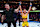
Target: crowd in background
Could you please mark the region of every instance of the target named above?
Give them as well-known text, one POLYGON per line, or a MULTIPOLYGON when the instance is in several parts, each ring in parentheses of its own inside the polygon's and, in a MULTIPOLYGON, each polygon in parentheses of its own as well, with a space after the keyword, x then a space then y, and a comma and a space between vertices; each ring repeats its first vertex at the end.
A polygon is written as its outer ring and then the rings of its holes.
MULTIPOLYGON (((0 10, 4 10, 4 6, 7 2, 10 6, 10 8, 16 8, 20 5, 19 4, 18 2, 20 1, 7 1, 9 2, 5 1, 2 3, 0 1, 0 10)), ((24 9, 24 8, 28 10, 30 3, 30 1, 24 1, 20 2, 22 3, 22 9, 24 9)), ((38 9, 36 10, 40 10, 39 7, 40 9, 40 5, 39 1, 35 1, 33 2, 31 1, 33 5, 32 4, 32 8, 34 6, 38 9)))
POLYGON ((29 21, 40 21, 40 13, 38 12, 31 12, 29 16, 31 17, 28 18, 32 20, 29 21))

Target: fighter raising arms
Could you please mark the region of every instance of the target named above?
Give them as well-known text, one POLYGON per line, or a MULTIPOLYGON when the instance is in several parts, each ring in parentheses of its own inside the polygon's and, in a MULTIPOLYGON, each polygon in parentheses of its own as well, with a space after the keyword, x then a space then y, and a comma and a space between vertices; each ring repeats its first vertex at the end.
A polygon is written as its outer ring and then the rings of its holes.
POLYGON ((27 21, 28 15, 31 9, 32 3, 30 3, 30 6, 28 12, 26 14, 26 9, 22 10, 24 11, 22 13, 21 3, 20 1, 19 7, 21 12, 21 14, 23 21, 22 26, 24 27, 26 27, 24 26, 29 27, 29 25, 27 21))

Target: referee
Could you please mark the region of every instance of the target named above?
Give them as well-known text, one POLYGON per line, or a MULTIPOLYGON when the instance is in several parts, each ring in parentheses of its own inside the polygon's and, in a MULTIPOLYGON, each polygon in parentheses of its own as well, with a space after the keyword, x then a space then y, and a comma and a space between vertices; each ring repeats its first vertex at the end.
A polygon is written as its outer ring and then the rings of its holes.
POLYGON ((8 25, 8 27, 10 27, 11 23, 12 22, 14 26, 15 27, 16 27, 16 23, 13 16, 13 11, 10 7, 9 4, 5 4, 5 8, 6 8, 3 13, 5 14, 2 15, 2 19, 3 18, 7 17, 6 18, 4 21, 2 20, 4 23, 6 21, 8 25), (6 17, 3 17, 4 16, 6 17))

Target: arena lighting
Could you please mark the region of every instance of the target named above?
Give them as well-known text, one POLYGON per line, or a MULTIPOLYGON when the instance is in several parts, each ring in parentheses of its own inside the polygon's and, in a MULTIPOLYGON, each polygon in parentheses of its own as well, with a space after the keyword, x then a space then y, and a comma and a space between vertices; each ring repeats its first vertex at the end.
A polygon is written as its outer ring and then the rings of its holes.
POLYGON ((37 4, 36 2, 35 4, 37 4))
POLYGON ((37 9, 36 7, 32 7, 32 9, 33 11, 37 9))
POLYGON ((3 10, 0 10, 0 12, 3 12, 3 10))
POLYGON ((36 6, 39 7, 39 5, 36 6))

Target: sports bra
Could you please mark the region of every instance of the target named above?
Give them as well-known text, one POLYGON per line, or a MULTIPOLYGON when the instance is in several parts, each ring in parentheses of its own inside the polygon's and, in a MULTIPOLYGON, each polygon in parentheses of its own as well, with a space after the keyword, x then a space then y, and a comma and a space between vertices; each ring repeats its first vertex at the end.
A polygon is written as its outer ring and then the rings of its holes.
POLYGON ((27 13, 26 15, 22 15, 22 18, 28 18, 27 13))

